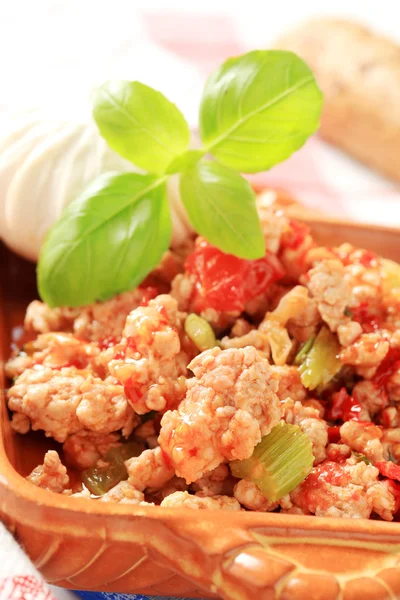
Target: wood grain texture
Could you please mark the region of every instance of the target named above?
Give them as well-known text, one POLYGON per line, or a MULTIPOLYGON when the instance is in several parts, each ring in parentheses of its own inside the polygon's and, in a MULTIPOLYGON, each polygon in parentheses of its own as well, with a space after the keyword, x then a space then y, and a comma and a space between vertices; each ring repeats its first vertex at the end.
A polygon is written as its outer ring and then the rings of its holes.
MULTIPOLYGON (((4 396, 4 374, 0 373, 2 403, 0 447, 0 513, 48 581, 68 588, 164 595, 193 596, 215 596, 235 600, 309 600, 311 589, 315 600, 400 599, 400 524, 375 521, 333 519, 269 513, 238 513, 182 510, 154 507, 124 506, 59 496, 34 487, 18 473, 25 473, 26 439, 11 432, 4 396)), ((21 321, 25 305, 34 295, 33 266, 16 259, 2 248, 1 265, 4 270, 2 280, 0 321, 2 362, 7 358, 11 327, 21 321)), ((309 219, 317 239, 325 244, 347 241, 370 248, 390 258, 400 259, 399 232, 393 230, 325 220, 317 215, 309 219)), ((27 442, 35 461, 43 456, 44 446, 36 436, 27 442)))

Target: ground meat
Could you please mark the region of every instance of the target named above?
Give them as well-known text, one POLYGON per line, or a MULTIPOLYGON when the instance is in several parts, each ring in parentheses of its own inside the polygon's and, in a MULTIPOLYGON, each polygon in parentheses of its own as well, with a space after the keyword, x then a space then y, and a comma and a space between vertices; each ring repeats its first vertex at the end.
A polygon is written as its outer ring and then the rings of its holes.
POLYGON ((25 434, 29 432, 31 428, 31 422, 28 416, 22 413, 16 413, 12 414, 11 424, 14 431, 21 434, 25 434))
POLYGON ((150 278, 163 283, 170 284, 176 276, 184 271, 184 264, 187 257, 194 249, 194 240, 190 236, 184 243, 172 249, 167 250, 164 254, 158 267, 152 272, 150 278))
POLYGON ((388 428, 383 431, 382 443, 384 454, 385 460, 391 460, 397 463, 400 463, 400 427, 393 428, 388 428))
POLYGON ((244 348, 251 345, 261 352, 267 359, 270 354, 270 347, 268 339, 268 334, 257 329, 254 329, 239 337, 230 337, 226 336, 221 339, 221 349, 236 348, 244 348))
POLYGON ((128 315, 121 342, 103 352, 99 360, 108 367, 110 373, 120 381, 131 404, 136 413, 141 414, 154 410, 163 411, 177 406, 186 393, 185 379, 188 359, 186 354, 181 348, 180 334, 184 315, 178 312, 177 302, 170 295, 160 295, 146 306, 137 308, 128 315))
POLYGON ((174 475, 174 471, 165 456, 160 447, 149 450, 145 450, 140 456, 129 459, 125 463, 128 471, 129 479, 129 483, 137 490, 142 491, 147 488, 156 489, 162 488, 174 475))
POLYGON ((27 478, 33 484, 44 489, 57 493, 61 493, 69 486, 69 479, 66 467, 62 464, 59 456, 57 452, 53 450, 46 452, 44 459, 43 464, 35 468, 27 478))
POLYGON ((53 331, 70 331, 80 338, 96 341, 101 341, 110 337, 120 339, 127 315, 142 302, 145 290, 139 288, 119 295, 105 302, 100 302, 87 306, 76 308, 63 307, 59 308, 50 308, 46 305, 38 301, 32 302, 28 307, 25 320, 25 328, 29 331, 43 333, 53 331))
POLYGON ((340 428, 340 433, 342 441, 350 447, 351 449, 364 455, 372 462, 381 461, 383 460, 383 449, 381 441, 383 434, 382 429, 372 423, 358 422, 354 420, 351 420, 344 423, 340 428))
POLYGON ((345 266, 345 274, 344 276, 346 281, 352 289, 353 300, 350 306, 356 306, 364 302, 370 302, 374 303, 376 299, 380 296, 380 288, 382 281, 381 270, 380 265, 378 260, 374 261, 375 265, 366 266, 359 262, 361 255, 364 251, 360 250, 350 249, 350 244, 344 244, 337 249, 338 254, 348 255, 346 262, 350 260, 352 263, 345 266))
POLYGON ((237 337, 241 337, 248 333, 252 330, 254 330, 254 326, 249 323, 246 319, 242 318, 237 318, 231 330, 230 335, 231 338, 237 337))
POLYGON ((134 424, 134 414, 128 403, 121 386, 115 384, 115 380, 109 378, 103 381, 85 371, 81 371, 73 367, 65 368, 56 371, 47 367, 37 367, 25 371, 17 380, 15 384, 8 392, 8 402, 9 408, 17 413, 22 413, 30 419, 33 430, 41 429, 45 431, 46 436, 50 436, 60 442, 64 442, 68 436, 81 430, 86 429, 100 433, 108 433, 121 429, 127 434, 131 431, 134 424))
POLYGON ((316 465, 323 461, 326 457, 326 451, 325 449, 328 442, 328 430, 327 423, 323 420, 319 418, 308 418, 301 421, 299 425, 303 432, 308 436, 312 443, 312 449, 314 457, 314 465, 316 465))
POLYGON ((382 426, 386 428, 390 427, 391 428, 400 427, 400 412, 396 406, 388 406, 379 413, 378 417, 378 421, 382 426))
POLYGON ((362 406, 367 411, 369 415, 374 416, 380 411, 388 405, 388 397, 383 388, 372 381, 365 380, 357 383, 353 388, 352 395, 362 406))
POLYGON ((107 502, 112 502, 122 504, 145 505, 151 505, 145 501, 144 494, 132 487, 128 481, 121 481, 117 485, 102 496, 101 495, 100 501, 107 502))
POLYGON ((313 514, 320 516, 355 518, 368 518, 373 510, 372 493, 368 494, 368 490, 377 483, 378 469, 362 462, 355 463, 350 459, 344 463, 338 463, 326 461, 318 465, 300 486, 290 493, 290 498, 294 506, 299 507, 304 514, 313 514))
POLYGON ((273 503, 269 501, 255 484, 249 481, 241 480, 234 486, 234 496, 239 503, 244 507, 250 510, 265 512, 271 511, 277 508, 279 504, 277 501, 273 503))
POLYGON ((280 366, 272 365, 271 368, 273 376, 276 380, 278 385, 277 394, 280 400, 285 400, 289 398, 300 402, 305 399, 307 391, 301 381, 299 369, 294 366, 286 366, 288 365, 280 366))
POLYGON ((371 505, 372 511, 379 515, 383 519, 387 521, 391 521, 396 510, 396 499, 391 482, 386 480, 377 482, 367 490, 367 498, 370 505, 371 505))
POLYGON ((389 396, 391 401, 396 402, 400 402, 400 368, 395 370, 393 374, 389 376, 386 385, 389 396))
POLYGON ((278 283, 272 283, 266 291, 256 296, 247 302, 245 308, 244 312, 252 318, 256 323, 262 320, 267 312, 273 310, 278 304, 280 300, 291 288, 287 286, 284 286, 278 283))
POLYGON ((326 459, 329 461, 340 462, 350 457, 351 455, 351 451, 350 447, 345 444, 339 443, 331 443, 327 445, 326 452, 326 459))
POLYGON ((318 310, 317 301, 313 298, 308 298, 305 307, 294 316, 289 319, 287 323, 287 328, 290 335, 300 342, 306 342, 310 337, 315 335, 321 322, 321 317, 318 310))
POLYGON ((24 328, 29 332, 46 333, 56 331, 72 331, 75 318, 79 315, 80 309, 76 308, 65 307, 51 308, 47 305, 35 299, 28 305, 25 317, 24 328))
POLYGON ((235 498, 224 496, 213 496, 215 497, 202 496, 200 492, 198 494, 192 495, 187 492, 182 492, 178 491, 166 497, 161 503, 161 507, 178 508, 187 508, 199 510, 205 509, 212 510, 224 510, 237 511, 241 510, 240 505, 235 498))
MULTIPOLYGON (((184 479, 174 476, 159 490, 155 492, 155 497, 159 499, 159 503, 160 502, 169 495, 173 494, 178 491, 180 492, 188 490, 188 486, 184 479)), ((154 497, 153 495, 150 497, 154 497)))
POLYGON ((349 321, 349 322, 339 325, 337 330, 338 336, 339 341, 342 346, 349 346, 355 342, 359 338, 363 331, 362 326, 357 322, 353 321, 349 321))
POLYGON ((360 336, 356 342, 341 351, 340 355, 340 359, 344 365, 345 364, 370 368, 378 366, 382 361, 386 355, 389 349, 389 342, 381 337, 380 333, 365 333, 360 336))
POLYGON ((81 386, 82 400, 77 408, 76 414, 85 429, 102 433, 108 433, 122 429, 122 434, 126 437, 130 435, 139 420, 130 407, 123 390, 113 377, 109 377, 102 381, 89 375, 81 386))
POLYGON ((265 198, 262 194, 257 197, 257 208, 265 241, 266 249, 275 254, 277 254, 280 246, 281 237, 284 232, 289 230, 289 223, 288 219, 284 214, 282 210, 277 210, 273 208, 268 203, 264 202, 265 198))
POLYGON ((74 366, 81 369, 88 369, 96 371, 96 357, 100 354, 100 349, 98 345, 93 343, 87 343, 82 340, 78 339, 71 334, 62 332, 54 333, 52 332, 39 335, 36 340, 26 343, 20 353, 8 361, 6 365, 6 373, 8 377, 14 378, 20 375, 27 369, 39 364, 56 369, 60 369, 61 367, 74 366))
POLYGON ((328 427, 326 422, 320 418, 319 411, 312 406, 304 406, 298 401, 293 401, 290 397, 282 402, 284 413, 283 418, 288 423, 298 425, 311 441, 314 458, 314 466, 324 460, 326 456, 326 448, 328 441, 328 427))
POLYGON ((295 282, 308 270, 307 257, 308 253, 315 245, 311 235, 307 234, 302 242, 296 247, 290 247, 288 246, 281 248, 279 255, 280 260, 286 271, 285 279, 295 282))
POLYGON ((201 492, 205 496, 228 495, 232 487, 227 481, 230 477, 230 472, 228 466, 225 464, 221 464, 213 470, 205 474, 199 479, 192 484, 191 488, 196 492, 201 492))
POLYGON ((159 443, 175 468, 176 474, 184 478, 189 483, 197 480, 206 472, 215 469, 224 459, 231 460, 248 458, 263 435, 268 433, 281 417, 281 406, 276 394, 277 384, 268 362, 259 355, 255 348, 221 350, 217 347, 202 353, 188 365, 196 377, 187 381, 188 391, 186 397, 177 410, 166 413, 162 419, 159 443))
POLYGON ((104 434, 85 430, 81 430, 67 438, 63 445, 63 449, 65 458, 68 463, 82 470, 95 466, 98 460, 104 456, 110 449, 120 445, 120 435, 115 433, 104 434))
POLYGON ((158 436, 158 429, 156 425, 155 419, 151 419, 139 425, 136 429, 134 433, 135 439, 148 444, 152 448, 157 446, 158 444, 157 440, 158 436))
POLYGON ((307 286, 312 296, 316 299, 321 317, 328 325, 332 332, 336 332, 339 326, 347 323, 350 319, 345 314, 345 309, 349 306, 351 299, 351 289, 344 279, 344 269, 343 265, 339 260, 331 259, 324 259, 308 272, 307 277, 307 286))

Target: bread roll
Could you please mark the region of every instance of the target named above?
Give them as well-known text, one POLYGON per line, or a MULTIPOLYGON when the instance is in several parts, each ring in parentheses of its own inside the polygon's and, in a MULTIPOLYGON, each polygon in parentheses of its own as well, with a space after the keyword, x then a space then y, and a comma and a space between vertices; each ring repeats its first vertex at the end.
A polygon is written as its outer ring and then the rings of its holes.
POLYGON ((400 46, 358 24, 343 20, 319 19, 308 22, 277 42, 276 48, 292 50, 302 57, 311 67, 324 94, 324 106, 320 132, 323 138, 342 149, 369 166, 400 182, 400 46))

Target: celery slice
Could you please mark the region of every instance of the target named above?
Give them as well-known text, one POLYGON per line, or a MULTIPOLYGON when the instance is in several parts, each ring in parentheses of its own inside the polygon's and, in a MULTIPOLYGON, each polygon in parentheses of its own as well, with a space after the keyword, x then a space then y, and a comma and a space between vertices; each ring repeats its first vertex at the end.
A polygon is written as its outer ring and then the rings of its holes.
POLYGON ((393 289, 400 289, 400 264, 396 263, 396 262, 389 259, 381 259, 381 267, 382 283, 382 287, 384 294, 391 294, 393 291, 393 289))
POLYGON ((298 366, 302 364, 306 356, 311 349, 315 339, 315 336, 311 336, 302 346, 299 351, 296 355, 294 361, 294 365, 298 366))
POLYGON ((121 481, 128 478, 127 470, 123 461, 135 456, 139 456, 145 447, 135 442, 129 442, 110 449, 106 454, 102 460, 108 464, 104 466, 97 466, 84 470, 82 474, 82 481, 84 484, 93 495, 100 496, 104 494, 121 481))
POLYGON ((314 459, 312 451, 312 443, 306 434, 297 426, 280 421, 268 435, 264 436, 260 443, 256 447, 250 459, 230 463, 231 472, 235 477, 253 481, 270 502, 275 502, 299 485, 308 475, 312 469, 314 459))
POLYGON ((186 333, 190 339, 201 352, 216 346, 216 338, 213 330, 208 322, 204 319, 196 314, 192 313, 186 318, 184 326, 186 333))
POLYGON ((339 358, 340 346, 336 336, 324 325, 319 332, 309 352, 308 352, 299 368, 302 383, 307 389, 312 390, 321 385, 326 385, 338 372, 342 366, 342 364, 339 358))

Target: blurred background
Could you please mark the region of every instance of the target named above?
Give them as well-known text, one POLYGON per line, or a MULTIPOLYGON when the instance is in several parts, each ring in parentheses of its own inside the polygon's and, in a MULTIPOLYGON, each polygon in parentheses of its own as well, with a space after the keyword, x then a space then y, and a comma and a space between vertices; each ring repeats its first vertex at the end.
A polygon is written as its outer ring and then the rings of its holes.
MULTIPOLYGON (((0 128, 7 129, 10 115, 20 109, 40 108, 55 113, 65 119, 90 121, 90 93, 94 86, 109 78, 138 79, 162 91, 181 108, 193 129, 196 130, 198 106, 205 77, 227 57, 252 49, 268 47, 293 28, 312 17, 338 17, 357 21, 400 43, 400 27, 397 15, 397 3, 393 0, 338 0, 324 3, 317 0, 262 2, 247 0, 243 2, 224 2, 220 0, 194 2, 114 0, 110 2, 102 0, 35 0, 14 0, 0 3, 0 51, 2 58, 2 81, 0 99, 0 128)), ((317 138, 313 138, 289 160, 261 177, 262 184, 287 189, 306 205, 336 216, 374 223, 400 226, 400 195, 397 183, 384 178, 317 138)), ((352 59, 344 56, 344 64, 352 59)), ((2 175, 0 154, 0 180, 2 175)))

